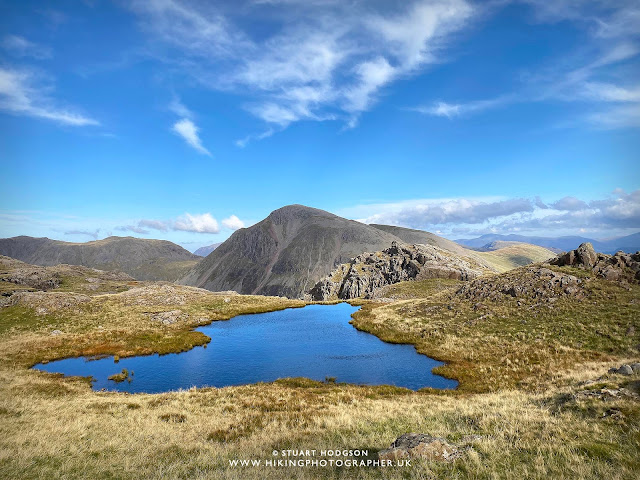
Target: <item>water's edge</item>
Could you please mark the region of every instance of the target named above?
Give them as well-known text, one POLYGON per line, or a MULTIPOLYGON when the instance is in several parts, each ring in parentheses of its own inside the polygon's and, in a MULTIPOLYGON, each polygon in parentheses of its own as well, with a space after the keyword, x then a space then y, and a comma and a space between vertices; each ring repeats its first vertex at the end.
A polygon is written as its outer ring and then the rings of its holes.
MULTIPOLYGON (((353 322, 353 315, 360 310, 361 304, 354 305, 350 302, 339 302, 328 305, 316 303, 312 303, 304 305, 271 310, 264 312, 256 312, 245 314, 240 314, 228 319, 213 320, 204 325, 200 325, 191 329, 191 331, 196 331, 202 333, 207 339, 205 343, 201 345, 196 345, 186 351, 172 352, 168 352, 163 354, 151 353, 142 355, 124 356, 119 357, 122 362, 127 364, 127 359, 131 361, 133 359, 143 359, 146 357, 156 357, 159 359, 173 355, 178 356, 182 355, 181 362, 173 362, 173 369, 183 369, 185 365, 191 368, 193 359, 188 358, 185 356, 196 349, 196 347, 203 347, 203 351, 207 349, 207 345, 213 341, 209 331, 214 324, 226 323, 231 320, 239 318, 247 319, 259 315, 278 312, 285 312, 289 310, 296 310, 313 306, 325 306, 330 307, 346 303, 357 309, 349 314, 349 319, 348 324, 350 329, 363 333, 374 338, 385 345, 411 346, 413 354, 418 357, 427 360, 433 364, 428 371, 428 376, 436 379, 436 383, 431 383, 420 386, 414 386, 398 385, 398 383, 405 382, 404 377, 396 378, 388 383, 383 380, 379 384, 377 380, 349 381, 338 381, 339 384, 362 386, 381 386, 386 385, 401 388, 407 388, 415 391, 424 388, 431 388, 441 390, 452 390, 457 388, 459 384, 455 379, 450 379, 442 375, 431 373, 434 368, 444 365, 445 363, 432 358, 424 354, 419 352, 414 344, 408 343, 385 342, 385 341, 373 333, 356 327, 353 322)), ((102 378, 103 373, 98 380, 93 374, 86 375, 74 373, 69 373, 69 368, 56 368, 61 362, 76 361, 82 360, 86 364, 112 359, 110 363, 112 369, 120 369, 114 359, 114 355, 107 356, 98 358, 94 357, 72 356, 35 364, 31 368, 40 372, 55 373, 61 373, 66 377, 79 377, 91 379, 92 390, 99 391, 98 382, 109 391, 127 392, 126 385, 122 385, 110 380, 105 387, 105 382, 102 378)), ((197 388, 223 388, 227 386, 231 386, 250 385, 260 383, 270 384, 282 379, 293 378, 301 378, 313 381, 323 381, 317 379, 318 373, 313 373, 317 378, 313 378, 304 374, 298 375, 290 374, 273 378, 272 372, 262 372, 266 375, 271 375, 269 380, 257 380, 238 383, 232 383, 217 385, 211 385, 206 382, 211 381, 204 378, 200 379, 200 373, 204 376, 208 373, 215 376, 215 372, 206 372, 207 362, 195 363, 198 367, 202 366, 202 371, 197 373, 192 370, 190 373, 198 378, 193 385, 197 388), (202 381, 204 383, 195 384, 202 381)), ((351 367, 351 371, 346 376, 361 375, 363 365, 359 365, 363 361, 357 357, 365 358, 368 355, 362 354, 358 355, 357 351, 353 354, 354 362, 350 362, 347 368, 351 367)), ((407 356, 406 352, 398 351, 390 353, 388 347, 384 347, 385 352, 373 356, 385 356, 392 355, 392 359, 397 356, 400 361, 407 356)), ((174 388, 168 387, 165 389, 147 392, 145 391, 132 391, 128 393, 155 393, 176 391, 183 390, 191 387, 178 387, 174 388)), ((331 359, 345 360, 350 361, 350 359, 343 358, 339 355, 335 356, 327 355, 323 354, 333 352, 329 349, 325 351, 320 345, 318 352, 322 353, 324 357, 331 359)), ((235 331, 231 329, 232 334, 245 333, 247 328, 253 328, 249 322, 249 327, 241 324, 235 326, 235 331)), ((234 364, 234 366, 238 371, 238 376, 241 377, 243 364, 234 364), (240 365, 241 368, 236 368, 240 365)), ((395 367, 387 362, 384 369, 388 367, 392 370, 395 368, 407 368, 405 367, 395 367)), ((318 341, 321 345, 323 340, 328 340, 322 337, 312 339, 313 342, 318 341)), ((381 375, 397 375, 394 371, 381 373, 381 375)), ((198 356, 202 357, 202 352, 190 355, 198 360, 198 356)), ((339 315, 342 313, 336 312, 329 312, 327 316, 334 315, 339 315)), ((224 329, 217 332, 221 335, 228 334, 224 329)), ((156 361, 157 367, 162 367, 162 361, 156 361)), ((413 382, 418 381, 412 377, 406 382, 413 382)), ((150 369, 150 367, 142 362, 144 368, 150 369)), ((332 329, 331 325, 327 322, 327 328, 332 329)), ((359 342, 358 343, 364 343, 363 348, 366 347, 367 342, 359 342)), ((266 320, 268 329, 270 320, 266 320)), ((229 375, 233 378, 233 373, 226 373, 229 375)), ((234 348, 233 344, 226 348, 234 348)), ((326 376, 325 381, 329 378, 334 378, 326 376)), ((366 372, 366 359, 364 365, 366 372)), ((372 374, 369 372, 365 377, 372 374)), ((97 369, 105 367, 98 366, 97 369)), ((96 369, 91 373, 96 373, 96 369)), ((342 370, 346 367, 341 366, 342 370)), ((224 348, 227 345, 222 344, 224 348)), ((421 360, 415 363, 419 363, 423 360, 421 360)), ((171 380, 165 380, 170 383, 171 380)), ((274 331, 269 334, 273 335, 274 331)), ((344 378, 344 373, 341 378, 344 378)), ((233 382, 237 381, 234 378, 233 382)), ((276 323, 278 319, 276 316, 276 323)), ((240 352, 244 354, 247 352, 240 352)), ((373 374, 374 378, 377 376, 373 374)), ((212 361, 211 359, 206 361, 212 361)), ((197 367, 192 368, 197 369, 197 367)))

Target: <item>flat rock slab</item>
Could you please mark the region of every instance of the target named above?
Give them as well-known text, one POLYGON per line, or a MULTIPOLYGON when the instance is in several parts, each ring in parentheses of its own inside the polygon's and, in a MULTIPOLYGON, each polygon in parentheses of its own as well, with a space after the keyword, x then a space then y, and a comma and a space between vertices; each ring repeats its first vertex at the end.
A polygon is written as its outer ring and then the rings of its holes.
POLYGON ((448 462, 452 461, 458 458, 462 455, 462 451, 457 446, 449 444, 445 439, 426 434, 414 433, 408 433, 402 435, 395 440, 388 449, 383 450, 378 453, 379 459, 384 460, 395 460, 409 458, 423 458, 431 461, 448 462))

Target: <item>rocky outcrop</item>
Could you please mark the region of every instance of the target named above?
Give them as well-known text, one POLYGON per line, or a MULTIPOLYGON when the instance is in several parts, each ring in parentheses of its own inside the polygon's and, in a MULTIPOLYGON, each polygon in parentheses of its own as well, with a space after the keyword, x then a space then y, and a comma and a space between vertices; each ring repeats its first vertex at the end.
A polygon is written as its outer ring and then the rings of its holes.
POLYGON ((434 437, 428 434, 408 433, 400 436, 391 444, 390 448, 378 452, 378 456, 380 460, 385 460, 396 461, 402 459, 421 458, 431 461, 446 462, 450 462, 462 456, 463 450, 458 447, 447 442, 444 438, 434 437))
POLYGON ((37 315, 44 315, 54 311, 66 309, 72 309, 90 301, 91 297, 82 294, 57 292, 44 292, 39 291, 35 292, 19 292, 15 293, 9 297, 0 297, 0 308, 19 305, 34 309, 37 315))
POLYGON ((631 282, 640 283, 640 251, 633 254, 618 252, 613 255, 609 255, 595 252, 591 243, 583 243, 576 249, 565 253, 558 256, 548 263, 559 266, 569 266, 592 271, 599 277, 609 280, 616 281, 621 281, 625 280, 631 282))
POLYGON ((24 285, 39 290, 43 290, 45 291, 59 287, 61 280, 60 275, 43 267, 34 267, 30 268, 19 268, 7 273, 0 274, 0 280, 18 285, 24 285))
POLYGON ((393 242, 391 247, 375 253, 364 253, 355 257, 347 264, 340 265, 326 277, 318 282, 309 292, 310 300, 323 301, 336 299, 373 298, 377 290, 385 286, 403 281, 433 278, 442 278, 468 280, 478 277, 483 273, 482 266, 472 263, 471 259, 467 260, 450 252, 431 245, 403 245, 393 242))
POLYGON ((563 296, 570 296, 581 297, 585 296, 583 280, 573 275, 557 272, 542 266, 523 267, 515 271, 492 277, 475 280, 457 289, 456 295, 465 299, 476 302, 484 300, 498 301, 505 296, 521 299, 546 300, 563 296))

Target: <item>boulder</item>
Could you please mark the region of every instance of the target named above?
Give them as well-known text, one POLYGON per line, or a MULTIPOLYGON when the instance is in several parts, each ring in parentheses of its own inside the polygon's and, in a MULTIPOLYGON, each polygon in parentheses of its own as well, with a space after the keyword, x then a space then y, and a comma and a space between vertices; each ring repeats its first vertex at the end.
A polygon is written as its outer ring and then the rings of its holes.
POLYGON ((626 364, 623 364, 617 371, 617 373, 623 375, 631 375, 634 373, 632 368, 630 365, 626 364))
POLYGON ((462 452, 457 446, 450 444, 444 439, 426 434, 414 433, 408 433, 400 436, 391 444, 390 448, 381 451, 377 454, 380 460, 395 460, 409 458, 422 458, 430 461, 447 462, 453 461, 461 456, 462 452))
POLYGON ((621 251, 617 252, 613 255, 609 255, 595 252, 591 243, 583 243, 575 250, 560 255, 550 261, 549 264, 560 266, 569 266, 592 271, 598 276, 607 280, 614 281, 627 281, 636 283, 640 282, 640 252, 633 254, 628 254, 621 251))

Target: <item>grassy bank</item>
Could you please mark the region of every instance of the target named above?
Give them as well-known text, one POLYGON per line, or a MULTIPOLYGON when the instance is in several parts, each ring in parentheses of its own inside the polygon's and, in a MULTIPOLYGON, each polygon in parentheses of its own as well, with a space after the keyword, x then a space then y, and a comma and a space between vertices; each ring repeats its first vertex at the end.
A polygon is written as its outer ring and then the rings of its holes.
POLYGON ((152 395, 92 391, 87 380, 28 370, 33 363, 71 355, 132 354, 178 351, 207 340, 192 327, 241 314, 304 305, 287 299, 219 294, 165 284, 135 284, 116 294, 76 294, 58 290, 30 296, 0 310, 0 478, 416 478, 636 478, 640 469, 640 417, 638 397, 640 378, 606 374, 608 367, 637 358, 640 290, 583 276, 585 297, 577 299, 568 296, 540 304, 524 296, 471 301, 454 294, 458 283, 438 280, 395 285, 384 294, 394 303, 366 303, 354 318, 355 325, 388 340, 414 343, 421 352, 449 361, 440 371, 461 381, 458 392, 417 392, 391 387, 364 387, 291 379, 270 383, 218 389, 201 389, 152 395), (446 465, 413 460, 411 468, 232 467, 229 460, 270 460, 274 449, 366 449, 374 456, 402 433, 414 431, 440 436, 469 450, 460 459, 446 465), (622 387, 632 395, 612 396, 601 391, 619 392, 622 387))

